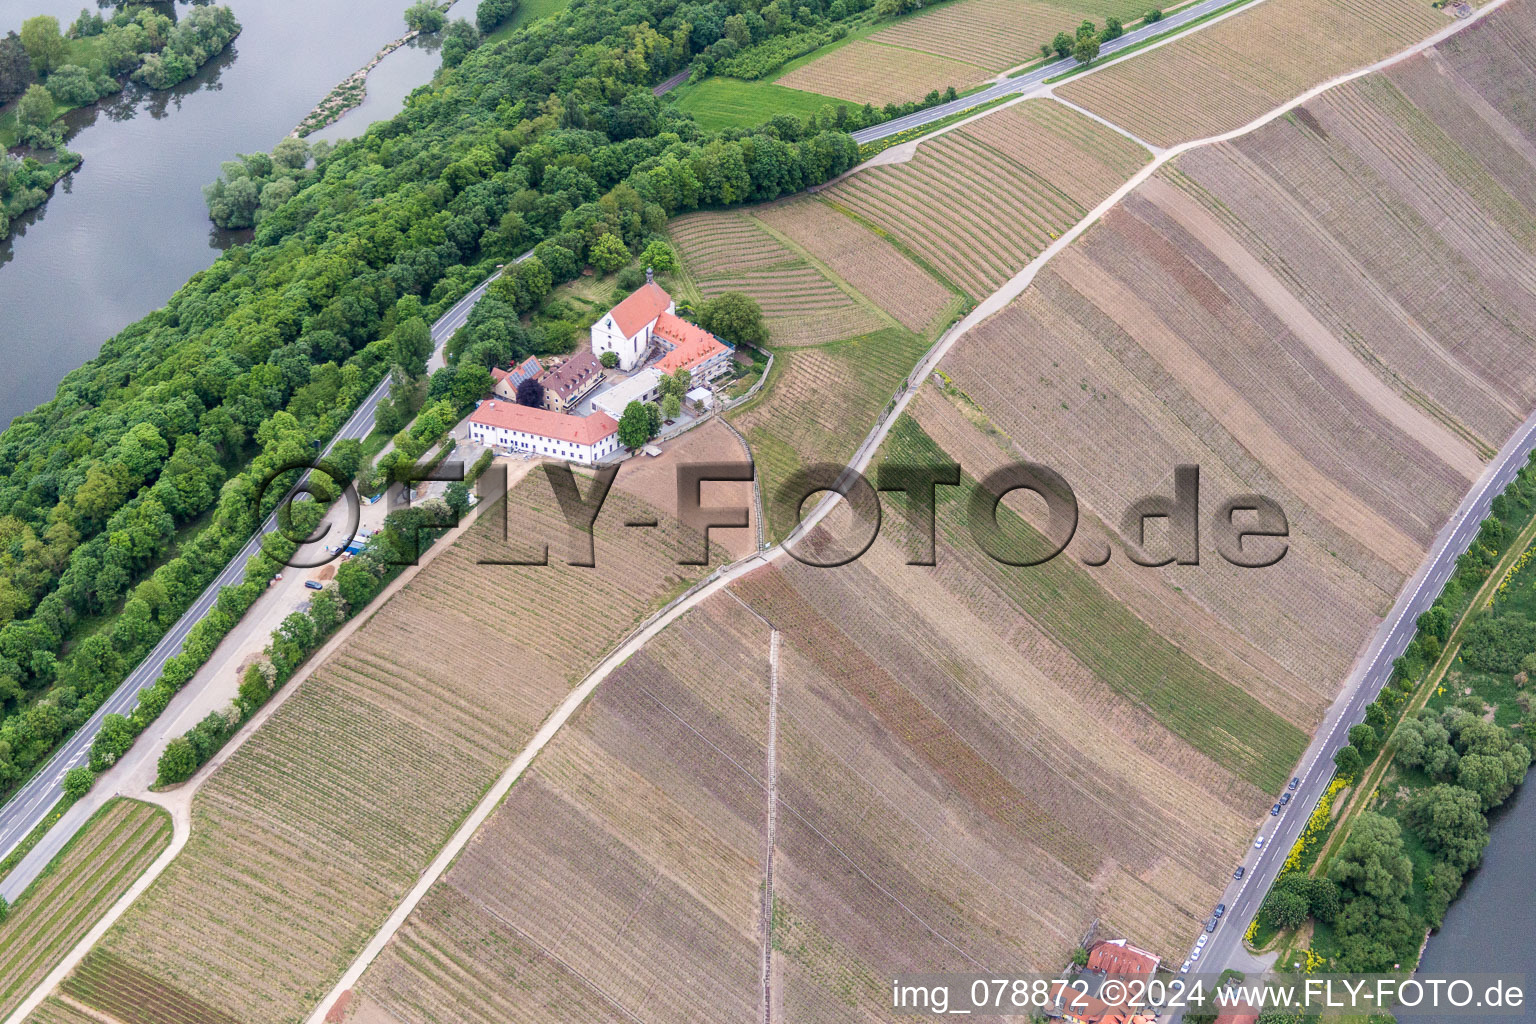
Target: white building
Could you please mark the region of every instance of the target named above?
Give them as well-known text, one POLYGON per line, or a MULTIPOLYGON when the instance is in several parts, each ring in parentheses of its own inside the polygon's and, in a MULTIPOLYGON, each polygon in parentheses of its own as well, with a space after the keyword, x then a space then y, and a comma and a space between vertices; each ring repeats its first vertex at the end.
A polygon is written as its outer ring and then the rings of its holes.
POLYGON ((607 414, 616 420, 622 417, 623 411, 631 401, 654 402, 659 401, 661 373, 653 368, 642 371, 598 394, 592 400, 593 408, 607 414))
POLYGON ((469 419, 469 438, 490 447, 551 457, 591 465, 618 450, 617 421, 602 411, 580 417, 493 399, 482 402, 469 419))
POLYGON ((593 325, 590 330, 592 352, 598 356, 610 351, 618 355, 620 369, 629 372, 643 360, 650 346, 655 323, 661 315, 675 313, 675 304, 669 294, 649 278, 646 283, 626 298, 593 325))

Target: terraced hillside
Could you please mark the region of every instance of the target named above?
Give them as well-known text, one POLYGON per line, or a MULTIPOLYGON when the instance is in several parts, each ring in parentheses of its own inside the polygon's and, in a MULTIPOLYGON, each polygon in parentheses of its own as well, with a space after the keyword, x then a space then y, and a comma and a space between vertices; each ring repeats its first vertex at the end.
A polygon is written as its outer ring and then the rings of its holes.
MULTIPOLYGON (((598 1020, 646 1019, 644 997, 706 985, 726 1014, 798 1021, 884 1021, 890 973, 1059 965, 1090 922, 1171 955, 1192 935, 1374 625, 1488 455, 1536 402, 1536 292, 1536 140, 1518 112, 1536 85, 1529 47, 1536 25, 1518 6, 1451 46, 1338 90, 1247 137, 1189 153, 1147 182, 1045 269, 1020 298, 957 345, 891 432, 882 455, 907 461, 958 460, 972 479, 1022 457, 1057 466, 1076 488, 1083 519, 1065 555, 1040 568, 1006 569, 978 550, 962 518, 964 492, 940 487, 935 567, 910 567, 894 494, 881 539, 855 564, 822 571, 783 558, 731 585, 730 594, 766 623, 718 597, 677 623, 604 688, 505 806, 365 980, 359 1021, 450 1019, 446 993, 478 991, 515 971, 530 997, 498 1011, 549 1021, 560 999, 598 1020), (1132 566, 1119 523, 1131 500, 1170 489, 1174 462, 1199 463, 1206 516, 1228 495, 1256 491, 1276 498, 1290 516, 1286 556, 1269 569, 1238 569, 1219 559, 1206 532, 1200 566, 1132 566), (568 907, 526 893, 569 886, 574 876, 603 878, 601 890, 568 907), (679 863, 668 836, 706 834, 718 860, 679 863), (772 917, 757 917, 754 888, 772 864, 772 917), (761 671, 766 626, 781 634, 769 683, 761 671), (766 935, 767 979, 752 970, 753 937, 766 935), (768 845, 766 786, 776 776, 775 829, 768 845)), ((1001 524, 1013 543, 1034 538, 1038 510, 1009 500, 1001 524)), ((717 1020, 707 1009, 667 1005, 658 1019, 717 1020)))
POLYGON ((271 1023, 301 1020, 369 934, 377 928, 455 828, 545 716, 623 635, 699 570, 676 565, 686 537, 672 518, 638 536, 622 523, 659 512, 615 488, 595 531, 595 569, 566 566, 566 531, 547 483, 536 471, 510 493, 506 526, 493 505, 462 538, 368 619, 199 790, 193 804, 193 832, 185 849, 62 986, 65 992, 127 1024, 235 1021, 271 1023), (539 538, 550 538, 550 566, 496 564, 532 556, 539 538))
POLYGON ((990 294, 1135 173, 1152 156, 1146 149, 1087 117, 1051 100, 1031 100, 992 114, 922 144, 909 162, 868 168, 826 189, 821 195, 887 233, 910 250, 918 252, 959 289, 978 299, 990 294))
POLYGON ((160 808, 134 800, 117 800, 102 808, 17 901, 0 927, 0 1016, 8 1016, 132 885, 171 842, 171 816, 160 808))
POLYGON ((1156 49, 1057 87, 1058 93, 1158 145, 1167 146, 1187 140, 1212 136, 1241 127, 1272 108, 1331 78, 1382 59, 1417 42, 1449 23, 1448 15, 1419 0, 1267 0, 1251 9, 1156 49), (1298 42, 1297 25, 1308 26, 1304 43, 1298 42), (1213 90, 1219 91, 1220 102, 1213 102, 1213 90))
POLYGON ((729 415, 753 448, 770 513, 769 536, 779 537, 790 527, 782 514, 773 514, 776 487, 797 467, 808 462, 846 460, 934 339, 955 317, 963 300, 910 255, 817 197, 806 196, 742 212, 699 213, 677 218, 668 226, 691 288, 699 298, 740 290, 763 306, 776 363, 761 395, 729 415))
POLYGON ((808 61, 794 65, 774 81, 778 85, 877 106, 921 99, 931 91, 953 86, 960 91, 987 81, 1004 71, 1040 58, 1040 47, 1060 32, 1073 32, 1084 19, 1102 26, 1108 16, 1129 24, 1141 18, 1150 8, 1139 0, 960 0, 937 4, 854 41, 834 47, 808 61))

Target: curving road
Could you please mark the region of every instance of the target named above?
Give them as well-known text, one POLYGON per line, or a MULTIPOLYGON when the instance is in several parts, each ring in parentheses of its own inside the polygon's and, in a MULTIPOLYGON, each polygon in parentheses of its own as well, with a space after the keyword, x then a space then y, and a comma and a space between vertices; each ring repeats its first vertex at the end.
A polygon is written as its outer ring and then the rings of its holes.
POLYGON ((1402 653, 1415 633, 1417 617, 1437 599, 1459 556, 1467 550, 1489 512, 1492 500, 1510 483, 1536 446, 1536 416, 1534 412, 1511 437, 1495 460, 1491 462, 1440 533, 1425 563, 1408 583, 1353 670, 1304 756, 1294 797, 1278 817, 1266 815, 1258 834, 1265 838, 1262 850, 1247 849, 1244 879, 1230 882, 1221 898, 1228 908, 1191 971, 1211 976, 1230 966, 1243 971, 1253 960, 1241 947, 1244 934, 1334 773, 1333 754, 1348 742, 1347 729, 1364 720, 1364 711, 1390 677, 1393 660, 1402 653))
MULTIPOLYGON (((861 144, 885 138, 913 128, 918 128, 990 101, 1027 92, 1043 84, 1046 80, 1073 70, 1079 64, 1074 58, 1068 57, 1055 61, 1015 78, 1011 78, 965 96, 851 133, 853 138, 861 144)), ((1102 44, 1099 61, 1104 60, 1127 48, 1150 38, 1166 34, 1231 4, 1234 0, 1204 0, 1166 16, 1159 21, 1127 32, 1118 38, 1102 44)), ((1234 9, 1233 13, 1251 7, 1252 3, 1234 9)))
MULTIPOLYGON (((81 728, 72 735, 55 755, 0 810, 0 858, 7 854, 41 822, 62 797, 62 778, 68 770, 88 760, 89 750, 106 714, 129 714, 137 702, 139 692, 155 683, 168 659, 179 653, 190 630, 215 606, 220 589, 242 581, 247 563, 260 549, 262 538, 276 527, 275 511, 141 662, 81 728)), ((465 323, 471 309, 502 271, 498 270, 457 302, 432 325, 435 346, 430 365, 441 366, 444 343, 465 323)), ((372 391, 337 432, 326 449, 328 453, 339 439, 364 439, 372 430, 375 409, 390 391, 388 377, 372 391)), ((18 867, 0 885, 0 895, 12 900, 26 887, 35 871, 18 867)), ((39 847, 61 845, 70 837, 49 835, 39 847)), ((47 864, 47 858, 28 857, 28 865, 47 864)), ((526 252, 514 262, 528 258, 526 252)))

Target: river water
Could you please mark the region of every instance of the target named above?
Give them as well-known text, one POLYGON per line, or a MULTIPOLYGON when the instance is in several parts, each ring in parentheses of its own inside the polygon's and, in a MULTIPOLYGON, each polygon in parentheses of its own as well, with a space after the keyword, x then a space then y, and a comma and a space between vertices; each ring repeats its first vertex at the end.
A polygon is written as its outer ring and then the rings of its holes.
POLYGON ((1523 1014, 1482 1018, 1492 1022, 1536 1022, 1536 922, 1536 914, 1532 913, 1533 876, 1536 872, 1536 784, 1536 771, 1503 808, 1493 814, 1492 837, 1481 866, 1473 873, 1460 897, 1450 906, 1441 930, 1431 937, 1421 962, 1420 973, 1448 975, 1475 972, 1525 975, 1527 1003, 1523 1014))
MULTIPOLYGON (((25 218, 0 251, 0 426, 52 396, 63 375, 95 355, 106 338, 159 306, 237 237, 215 229, 207 218, 200 189, 218 174, 220 162, 239 152, 269 151, 333 86, 370 60, 380 47, 403 32, 403 0, 227 0, 244 29, 231 47, 178 89, 156 93, 130 85, 117 99, 68 115, 69 147, 84 156, 83 167, 63 181, 45 207, 25 218)), ((437 56, 424 49, 398 50, 373 70, 386 84, 369 118, 392 116, 406 92, 430 78, 437 56), (405 75, 419 75, 407 88, 405 75)), ((65 28, 91 0, 8 0, 0 10, 0 33, 36 13, 53 14, 65 28)), ((353 112, 351 135, 367 127, 353 112)))

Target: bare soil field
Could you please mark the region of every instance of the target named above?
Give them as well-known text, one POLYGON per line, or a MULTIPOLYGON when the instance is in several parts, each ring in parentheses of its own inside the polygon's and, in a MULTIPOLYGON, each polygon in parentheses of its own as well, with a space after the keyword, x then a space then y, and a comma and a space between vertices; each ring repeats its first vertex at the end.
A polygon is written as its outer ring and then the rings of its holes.
POLYGON ((962 90, 991 78, 991 72, 986 67, 898 46, 887 45, 867 39, 859 39, 839 47, 775 79, 777 85, 882 107, 886 104, 918 100, 934 89, 942 92, 951 86, 962 90))
POLYGON ((170 843, 172 827, 169 815, 161 809, 138 801, 121 800, 110 803, 97 813, 29 888, 17 898, 0 930, 0 1018, 8 1015, 42 980, 170 843))
MULTIPOLYGON (((995 73, 1038 58, 1040 45, 1049 42, 1059 31, 1073 32, 1085 18, 1102 24, 1104 18, 1112 15, 1127 23, 1141 17, 1148 8, 1135 0, 1059 4, 1029 0, 961 0, 900 21, 869 36, 870 41, 919 51, 975 65, 995 73)), ((899 56, 892 62, 892 71, 900 64, 899 56)), ((836 59, 836 50, 825 59, 836 59)))
POLYGON ((959 289, 977 299, 990 294, 1147 162, 1151 154, 1127 138, 1062 105, 1045 99, 1028 101, 995 113, 923 144, 910 162, 867 168, 824 191, 821 195, 919 253, 959 289))
POLYGON ((611 495, 596 526, 596 569, 567 566, 567 534, 542 473, 533 473, 513 490, 505 519, 491 506, 465 535, 379 610, 215 772, 193 800, 193 834, 182 853, 65 984, 65 990, 129 1024, 166 1024, 178 1020, 300 1021, 397 902, 454 828, 557 702, 622 636, 698 571, 675 564, 684 537, 670 520, 650 531, 625 529, 623 522, 659 512, 620 491, 611 495), (544 539, 551 549, 549 566, 485 564, 528 555, 544 539))
MULTIPOLYGON (((1238 662, 1265 666, 1261 681, 1238 674, 1242 687, 1279 713, 1310 730, 1373 626, 1485 462, 1536 402, 1536 192, 1536 146, 1472 86, 1472 75, 1491 82, 1484 49, 1459 42, 1333 90, 1253 134, 1185 154, 1132 194, 1047 268, 1018 300, 955 347, 941 368, 954 383, 944 405, 924 404, 919 419, 954 453, 967 426, 983 428, 970 450, 1036 459, 1063 471, 1119 559, 1118 525, 1129 503, 1145 493, 1168 493, 1173 462, 1200 464, 1203 502, 1255 490, 1279 500, 1292 524, 1288 555, 1272 570, 1239 570, 1208 554, 1199 567, 1160 569, 1138 585, 1135 569, 1101 574, 1106 586, 1165 634, 1175 619, 1205 622, 1200 631, 1227 638, 1238 662)), ((1476 28, 1495 47, 1514 21, 1518 40, 1536 37, 1536 19, 1517 5, 1476 28)), ((1533 66, 1511 48, 1507 73, 1530 85, 1533 66)))
MULTIPOLYGON (((677 517, 677 474, 680 466, 700 462, 743 462, 748 456, 739 440, 717 417, 675 439, 659 444, 662 456, 633 459, 623 464, 614 487, 659 510, 663 517, 677 517)), ((700 504, 706 507, 739 507, 751 510, 747 527, 711 530, 711 547, 724 548, 728 560, 738 559, 752 552, 756 546, 755 504, 752 483, 712 481, 701 484, 700 504)))
POLYGON ((1343 73, 1373 63, 1415 43, 1447 24, 1447 15, 1418 0, 1272 0, 1151 51, 1059 86, 1056 91, 1064 98, 1089 109, 1152 143, 1164 146, 1233 130, 1311 87, 1343 73), (1298 38, 1298 26, 1306 26, 1304 40, 1298 38))
POLYGON ((608 679, 544 752, 364 976, 347 1019, 358 1022, 412 1021, 498 1024, 506 1020, 691 1021, 748 1020, 759 1010, 757 905, 763 876, 769 627, 725 593, 685 615, 608 679))

